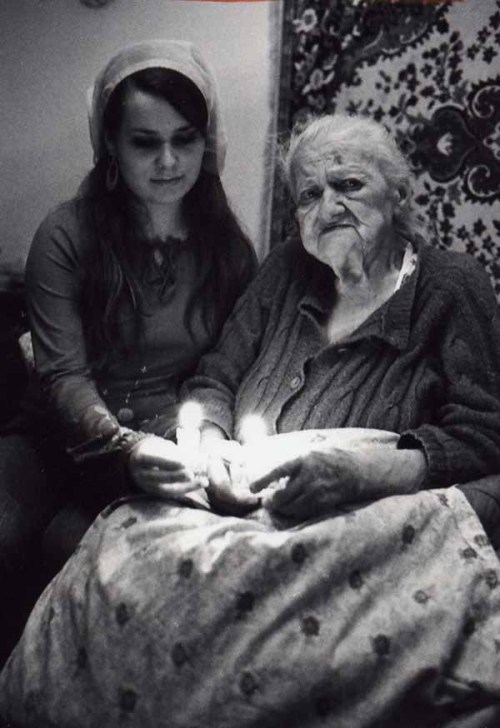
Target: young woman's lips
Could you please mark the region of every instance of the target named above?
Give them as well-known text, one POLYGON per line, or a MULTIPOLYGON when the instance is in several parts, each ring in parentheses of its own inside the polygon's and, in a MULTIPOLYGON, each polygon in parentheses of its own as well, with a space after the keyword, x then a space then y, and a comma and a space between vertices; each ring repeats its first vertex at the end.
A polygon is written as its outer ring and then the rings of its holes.
POLYGON ((151 182, 158 185, 171 185, 181 181, 182 177, 183 176, 176 176, 178 177, 166 178, 153 178, 152 177, 151 182))

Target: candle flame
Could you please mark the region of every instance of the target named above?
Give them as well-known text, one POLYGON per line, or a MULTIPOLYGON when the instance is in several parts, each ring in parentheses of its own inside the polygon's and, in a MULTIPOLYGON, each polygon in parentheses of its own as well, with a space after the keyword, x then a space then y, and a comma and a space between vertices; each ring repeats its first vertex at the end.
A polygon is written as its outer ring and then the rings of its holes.
POLYGON ((243 444, 253 443, 267 436, 267 428, 263 418, 254 414, 246 415, 241 423, 240 434, 243 444))
POLYGON ((194 429, 200 429, 203 419, 203 410, 200 404, 194 401, 189 401, 182 405, 179 411, 179 426, 183 428, 194 429))

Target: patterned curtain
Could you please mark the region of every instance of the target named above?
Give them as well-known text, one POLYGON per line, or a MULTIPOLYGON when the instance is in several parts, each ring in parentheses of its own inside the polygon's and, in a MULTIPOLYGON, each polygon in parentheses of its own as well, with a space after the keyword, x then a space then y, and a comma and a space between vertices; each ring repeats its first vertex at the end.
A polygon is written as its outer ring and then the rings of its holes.
MULTIPOLYGON (((420 211, 433 223, 442 247, 467 252, 475 256, 488 270, 500 300, 500 0, 458 0, 454 2, 387 0, 285 0, 282 35, 283 50, 278 121, 279 132, 284 135, 292 124, 311 112, 321 113, 339 110, 369 115, 385 124, 397 139, 410 161, 416 177, 415 200, 420 211)), ((281 180, 277 173, 274 188, 271 240, 273 244, 285 236, 290 218, 290 205, 281 180)))

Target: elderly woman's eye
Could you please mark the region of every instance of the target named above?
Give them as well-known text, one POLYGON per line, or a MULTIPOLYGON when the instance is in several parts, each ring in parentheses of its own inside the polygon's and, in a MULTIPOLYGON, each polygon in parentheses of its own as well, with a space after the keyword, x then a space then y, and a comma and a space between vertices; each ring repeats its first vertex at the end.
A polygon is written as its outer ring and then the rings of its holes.
POLYGON ((315 188, 311 188, 301 191, 298 197, 298 205, 306 205, 314 200, 318 199, 320 195, 320 191, 315 188))
POLYGON ((342 181, 341 186, 345 191, 355 191, 359 190, 363 186, 361 181, 356 178, 348 178, 342 181))

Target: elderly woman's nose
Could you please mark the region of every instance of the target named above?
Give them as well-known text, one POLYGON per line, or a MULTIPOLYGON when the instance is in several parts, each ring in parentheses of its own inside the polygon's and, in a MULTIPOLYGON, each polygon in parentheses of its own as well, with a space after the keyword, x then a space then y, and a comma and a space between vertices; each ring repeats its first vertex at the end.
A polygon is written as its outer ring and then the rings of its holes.
POLYGON ((323 191, 320 202, 320 213, 322 217, 327 218, 338 213, 338 212, 343 210, 343 204, 339 192, 328 185, 323 191))

